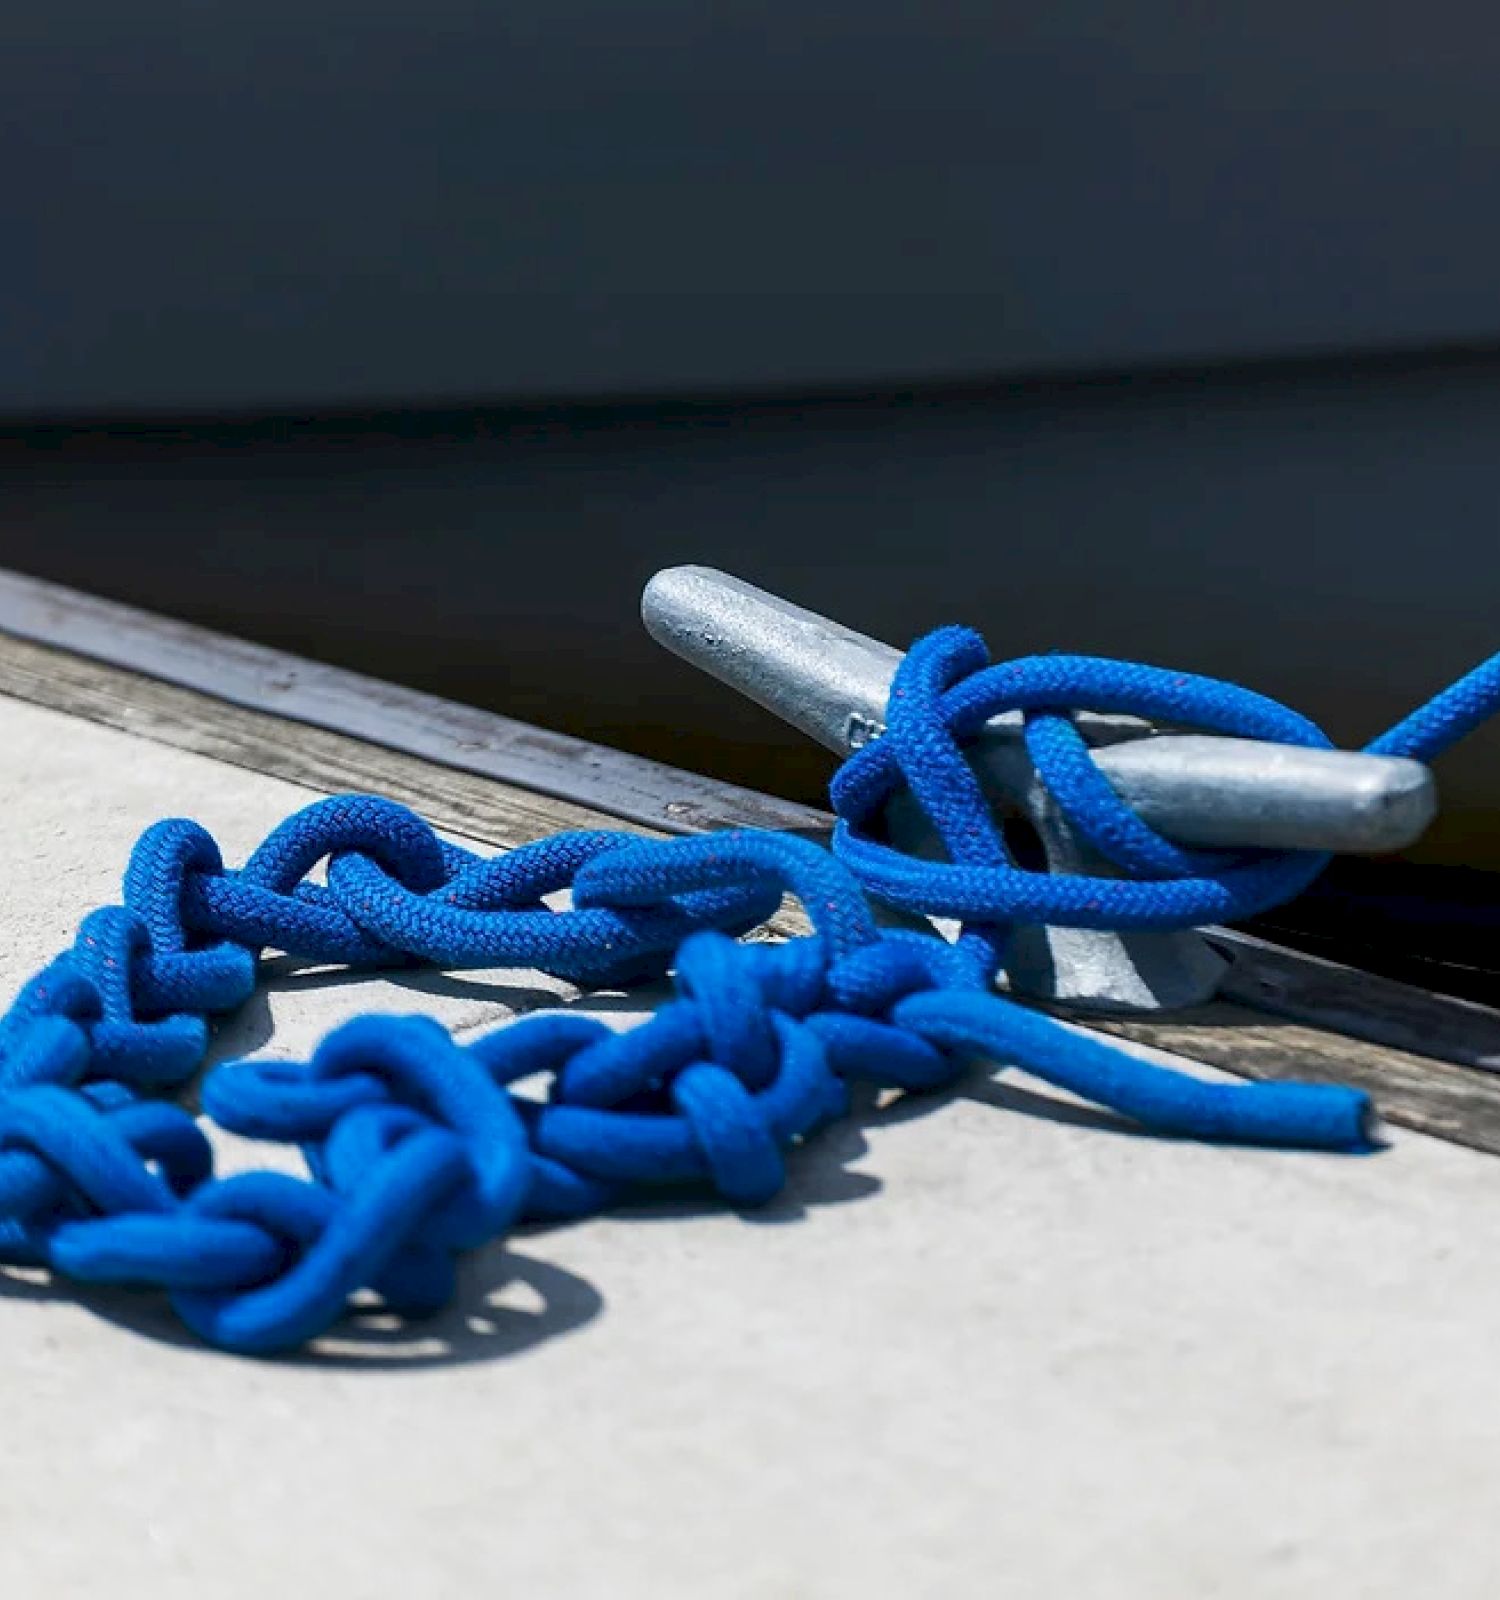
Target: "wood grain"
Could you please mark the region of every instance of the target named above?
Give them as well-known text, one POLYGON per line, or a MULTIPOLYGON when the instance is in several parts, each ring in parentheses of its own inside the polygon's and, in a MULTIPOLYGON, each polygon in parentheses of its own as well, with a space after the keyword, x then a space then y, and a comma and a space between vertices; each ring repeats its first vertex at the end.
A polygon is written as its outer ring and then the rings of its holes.
POLYGON ((1431 991, 1230 930, 1213 928, 1206 935, 1233 962, 1220 987, 1219 997, 1296 1021, 1309 1021, 1341 1035, 1491 1073, 1500 1072, 1500 1012, 1488 1006, 1431 991))
POLYGON ((373 789, 418 810, 436 825, 492 845, 511 847, 565 828, 624 827, 647 835, 654 831, 589 808, 385 748, 364 740, 230 704, 212 696, 0 633, 0 693, 327 793, 373 789))

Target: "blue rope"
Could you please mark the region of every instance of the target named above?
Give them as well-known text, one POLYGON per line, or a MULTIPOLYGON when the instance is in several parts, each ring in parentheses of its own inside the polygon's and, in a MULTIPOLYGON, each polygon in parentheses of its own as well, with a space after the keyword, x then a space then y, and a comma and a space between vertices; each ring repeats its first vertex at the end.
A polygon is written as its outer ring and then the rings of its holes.
MULTIPOLYGON (((455 1257, 527 1221, 576 1217, 665 1186, 706 1184, 735 1206, 764 1204, 783 1186, 786 1152, 846 1111, 852 1081, 915 1093, 950 1084, 976 1055, 1013 1065, 1161 1132, 1192 1138, 1345 1150, 1368 1148, 1370 1106, 1364 1094, 1335 1085, 1210 1083, 1156 1065, 994 994, 989 981, 1009 927, 1035 920, 1095 927, 1170 926, 1241 915, 1295 893, 1322 868, 1317 855, 1192 851, 1159 837, 1119 802, 1066 715, 1082 706, 1311 746, 1328 740, 1295 712, 1225 683, 1126 664, 1059 655, 992 666, 975 634, 949 628, 918 642, 896 677, 888 735, 850 759, 835 779, 836 856, 793 836, 744 831, 662 842, 606 832, 565 833, 490 859, 446 843, 408 809, 374 797, 344 796, 310 806, 277 828, 238 871, 227 870, 212 837, 191 821, 160 822, 141 837, 125 875, 123 902, 85 917, 74 945, 25 986, 0 1025, 0 1260, 41 1264, 83 1281, 159 1286, 196 1334, 229 1350, 286 1350, 321 1334, 362 1290, 407 1316, 434 1311, 453 1296, 455 1257), (306 1064, 250 1060, 217 1066, 202 1086, 203 1112, 231 1132, 300 1147, 308 1176, 266 1171, 219 1176, 201 1123, 164 1097, 201 1067, 212 1021, 249 998, 263 950, 366 969, 414 963, 535 968, 586 985, 621 984, 673 970, 674 996, 648 1022, 623 1033, 577 1013, 524 1017, 462 1048, 428 1018, 362 1017, 331 1033, 306 1064), (1031 758, 1072 823, 1129 877, 1058 878, 1015 867, 963 754, 963 742, 992 714, 1023 710, 1031 758), (876 835, 875 812, 901 788, 915 796, 945 844, 946 862, 916 862, 876 835), (865 895, 965 922, 958 943, 878 927, 865 895), (788 893, 804 904, 814 932, 778 946, 734 939, 773 914, 788 893), (567 910, 545 900, 570 890, 567 910)), ((1500 704, 1500 657, 1432 701, 1371 748, 1429 756, 1500 704)))

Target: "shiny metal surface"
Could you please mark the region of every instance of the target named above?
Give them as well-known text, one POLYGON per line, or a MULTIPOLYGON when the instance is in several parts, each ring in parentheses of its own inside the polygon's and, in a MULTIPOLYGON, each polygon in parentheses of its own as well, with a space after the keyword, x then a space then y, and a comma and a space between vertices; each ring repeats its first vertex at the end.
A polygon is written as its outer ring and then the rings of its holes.
MULTIPOLYGON (((1436 791, 1428 768, 1413 761, 1209 736, 1159 734, 1148 724, 1132 718, 1083 714, 1078 725, 1101 750, 1097 762, 1118 792, 1145 821, 1183 843, 1377 853, 1400 849, 1419 838, 1436 811, 1436 791)), ((641 611, 647 629, 658 642, 842 755, 880 733, 890 686, 901 652, 715 569, 685 565, 660 571, 645 588, 641 611)), ((980 770, 1000 792, 1012 793, 1018 788, 1017 762, 1025 762, 1019 714, 994 718, 978 742, 980 770)))

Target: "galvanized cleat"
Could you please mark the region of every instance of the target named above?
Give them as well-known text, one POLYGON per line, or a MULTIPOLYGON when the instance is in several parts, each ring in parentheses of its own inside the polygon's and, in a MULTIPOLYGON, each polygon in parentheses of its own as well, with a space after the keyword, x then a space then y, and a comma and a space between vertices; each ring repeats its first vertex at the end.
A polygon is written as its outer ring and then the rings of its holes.
MULTIPOLYGON (((1138 718, 1082 712, 1075 719, 1109 782, 1142 820, 1183 845, 1370 853, 1398 850, 1419 838, 1437 809, 1433 775, 1418 761, 1214 736, 1167 733, 1138 718)), ((660 571, 643 591, 642 617, 653 639, 843 756, 881 734, 891 682, 902 655, 889 646, 712 568, 685 566, 660 571)), ((1062 927, 1025 927, 1012 940, 1005 980, 1017 995, 1096 1012, 1148 1012, 1190 1007, 1214 995, 1228 961, 1194 932, 1108 932, 1062 927)), ((1073 831, 1037 776, 1022 740, 1022 716, 1011 712, 987 723, 968 754, 999 810, 1028 819, 1054 872, 1114 875, 1116 870, 1073 831)), ((933 840, 914 807, 895 805, 890 818, 893 838, 912 851, 931 850, 933 840)))

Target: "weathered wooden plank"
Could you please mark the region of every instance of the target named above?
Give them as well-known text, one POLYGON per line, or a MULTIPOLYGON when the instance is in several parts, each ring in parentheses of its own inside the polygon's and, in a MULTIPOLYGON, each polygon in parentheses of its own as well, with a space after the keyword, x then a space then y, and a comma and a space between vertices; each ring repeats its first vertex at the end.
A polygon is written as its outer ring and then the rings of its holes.
POLYGON ((296 656, 0 568, 0 629, 20 640, 53 647, 163 683, 201 692, 230 707, 273 712, 287 721, 356 737, 379 747, 438 763, 445 769, 483 776, 669 832, 690 832, 737 824, 817 832, 829 819, 811 808, 351 671, 296 656))
POLYGON ((245 707, 74 654, 0 633, 0 693, 329 793, 372 789, 413 807, 437 825, 496 846, 511 847, 565 828, 634 827, 645 834, 652 831, 604 812, 348 736, 245 707))
POLYGON ((1226 929, 1212 929, 1207 936, 1234 960, 1221 985, 1221 997, 1270 1013, 1398 1050, 1489 1072, 1500 1072, 1500 1010, 1431 991, 1226 929))

